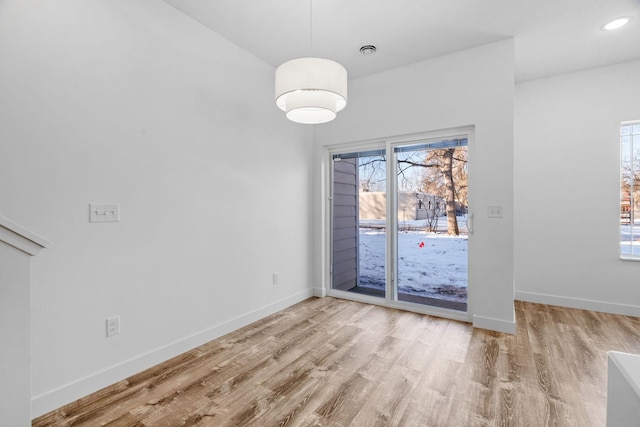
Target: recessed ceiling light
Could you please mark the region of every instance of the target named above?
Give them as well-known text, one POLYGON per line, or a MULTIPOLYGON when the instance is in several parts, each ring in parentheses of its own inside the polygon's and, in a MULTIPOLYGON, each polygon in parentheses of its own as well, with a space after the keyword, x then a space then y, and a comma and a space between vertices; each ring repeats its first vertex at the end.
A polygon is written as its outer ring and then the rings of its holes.
POLYGON ((603 29, 608 31, 617 29, 622 27, 628 23, 631 19, 630 17, 623 17, 611 21, 606 24, 602 27, 603 29))
POLYGON ((366 56, 371 55, 376 52, 377 48, 373 45, 365 45, 360 48, 360 52, 364 55, 366 56))

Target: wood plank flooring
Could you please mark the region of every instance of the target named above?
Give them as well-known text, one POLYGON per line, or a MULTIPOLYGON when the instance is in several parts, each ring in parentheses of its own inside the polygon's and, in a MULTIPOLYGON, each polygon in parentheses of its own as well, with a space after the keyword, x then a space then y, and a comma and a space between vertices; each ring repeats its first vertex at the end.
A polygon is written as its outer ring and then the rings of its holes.
POLYGON ((606 416, 606 352, 612 350, 640 354, 640 319, 551 306, 516 302, 517 335, 508 335, 474 328, 464 323, 327 297, 311 299, 268 317, 36 419, 32 426, 292 426, 437 426, 605 426, 606 416))

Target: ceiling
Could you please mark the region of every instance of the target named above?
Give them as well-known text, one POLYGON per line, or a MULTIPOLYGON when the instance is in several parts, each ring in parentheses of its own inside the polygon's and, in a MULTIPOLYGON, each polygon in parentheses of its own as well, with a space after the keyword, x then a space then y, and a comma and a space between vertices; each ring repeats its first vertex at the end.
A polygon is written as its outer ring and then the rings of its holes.
POLYGON ((522 81, 640 58, 640 0, 164 0, 227 39, 275 67, 287 60, 305 56, 325 57, 339 62, 347 68, 351 79, 511 37, 515 39, 515 80, 522 81), (632 22, 617 31, 602 31, 601 26, 611 20, 622 16, 632 16, 632 22), (374 44, 377 48, 376 54, 365 56, 359 52, 360 46, 374 44))

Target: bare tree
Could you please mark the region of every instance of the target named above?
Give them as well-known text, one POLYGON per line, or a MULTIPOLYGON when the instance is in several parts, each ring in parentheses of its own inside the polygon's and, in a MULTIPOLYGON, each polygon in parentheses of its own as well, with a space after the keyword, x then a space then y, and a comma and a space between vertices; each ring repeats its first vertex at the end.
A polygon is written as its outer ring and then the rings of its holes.
POLYGON ((628 212, 624 212, 625 218, 620 217, 627 220, 631 223, 635 223, 636 219, 637 211, 640 210, 640 155, 633 155, 631 160, 625 161, 622 168, 621 187, 623 198, 628 198, 628 212))
POLYGON ((462 209, 468 207, 468 183, 466 170, 467 160, 467 151, 466 147, 440 149, 428 151, 424 162, 431 165, 433 169, 428 172, 423 182, 423 188, 427 192, 439 195, 446 201, 447 229, 448 234, 456 235, 460 234, 457 218, 458 209, 457 208, 456 201, 462 209))
POLYGON ((445 183, 445 193, 446 207, 448 230, 448 234, 456 235, 460 235, 457 219, 455 201, 456 203, 456 196, 455 185, 453 177, 453 158, 454 148, 445 149, 442 157, 443 163, 441 170, 445 183))
MULTIPOLYGON (((465 210, 468 205, 467 156, 467 147, 461 147, 430 150, 426 152, 420 150, 406 153, 397 159, 398 167, 397 172, 399 187, 410 187, 421 186, 420 191, 436 195, 445 201, 445 209, 447 217, 447 234, 460 235, 459 226, 457 220, 458 206, 465 210), (424 172, 420 182, 416 183, 416 175, 411 172, 420 167, 424 172)), ((361 184, 363 191, 384 191, 386 177, 385 172, 386 156, 373 156, 368 158, 361 158, 360 165, 361 184)))
POLYGON ((361 191, 366 192, 384 191, 386 184, 386 156, 380 155, 381 156, 360 157, 359 170, 361 191))
POLYGON ((435 195, 420 195, 416 194, 417 198, 421 204, 426 214, 425 224, 428 232, 436 232, 438 228, 438 224, 441 213, 441 207, 440 198, 435 195))

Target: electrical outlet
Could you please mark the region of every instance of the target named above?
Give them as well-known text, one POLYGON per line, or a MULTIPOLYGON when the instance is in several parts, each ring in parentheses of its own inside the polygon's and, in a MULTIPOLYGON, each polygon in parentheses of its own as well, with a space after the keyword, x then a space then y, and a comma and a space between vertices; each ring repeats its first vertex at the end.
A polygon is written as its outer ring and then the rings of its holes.
POLYGON ((109 337, 116 335, 120 333, 120 316, 115 316, 106 319, 106 336, 109 337))
POLYGON ((273 276, 272 281, 273 285, 278 285, 279 281, 279 273, 275 272, 277 273, 273 273, 273 276))

